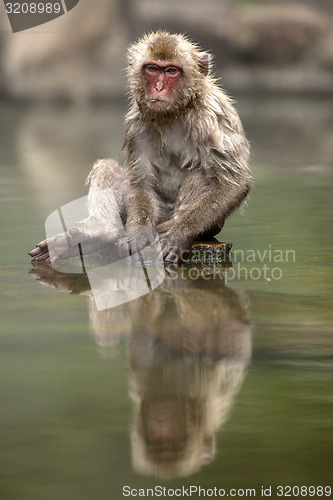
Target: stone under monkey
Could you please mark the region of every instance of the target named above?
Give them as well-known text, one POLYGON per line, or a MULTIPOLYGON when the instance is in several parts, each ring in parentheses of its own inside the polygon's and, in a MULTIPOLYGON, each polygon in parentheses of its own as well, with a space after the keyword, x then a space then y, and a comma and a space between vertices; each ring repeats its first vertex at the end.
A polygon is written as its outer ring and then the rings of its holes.
MULTIPOLYGON (((178 262, 196 240, 207 240, 220 231, 226 218, 244 201, 251 187, 252 180, 248 166, 249 148, 239 117, 230 99, 216 83, 210 73, 211 57, 182 35, 158 31, 145 36, 130 47, 128 53, 128 78, 131 103, 127 114, 124 146, 125 160, 123 168, 116 161, 108 159, 96 161, 88 177, 90 184, 88 197, 89 217, 67 233, 42 241, 29 254, 36 262, 50 258, 49 248, 54 247, 62 258, 67 258, 78 253, 75 243, 82 235, 92 237, 102 232, 104 243, 117 243, 120 255, 129 255, 132 241, 139 250, 147 244, 146 232, 141 230, 142 226, 151 226, 158 232, 165 261, 178 262), (126 236, 119 236, 115 221, 116 213, 120 215, 126 230, 126 236), (112 188, 116 197, 116 204, 104 194, 107 188, 112 188), (68 240, 73 244, 73 248, 61 254, 62 244, 66 249, 68 240)), ((96 249, 92 243, 91 252, 96 249)))

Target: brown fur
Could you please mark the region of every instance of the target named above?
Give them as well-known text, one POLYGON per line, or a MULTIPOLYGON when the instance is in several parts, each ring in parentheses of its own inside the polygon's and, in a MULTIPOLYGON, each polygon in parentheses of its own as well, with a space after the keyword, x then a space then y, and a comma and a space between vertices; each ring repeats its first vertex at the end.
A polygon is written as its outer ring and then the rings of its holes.
POLYGON ((170 258, 172 252, 178 256, 197 238, 205 233, 217 233, 228 215, 241 204, 250 189, 251 179, 247 165, 249 153, 248 145, 238 116, 226 94, 219 88, 208 72, 209 57, 181 35, 170 35, 164 32, 159 32, 146 37, 129 49, 129 77, 131 104, 126 121, 126 132, 124 148, 126 155, 125 169, 128 173, 133 195, 128 206, 127 225, 138 225, 144 220, 156 227, 162 238, 165 257, 170 258), (171 106, 164 112, 152 110, 146 100, 141 68, 144 61, 150 58, 165 60, 176 60, 182 64, 184 76, 171 106))
MULTIPOLYGON (((91 220, 95 223, 98 218, 108 232, 114 225, 114 206, 108 207, 108 200, 99 201, 99 190, 111 187, 115 190, 123 222, 129 231, 135 226, 150 225, 156 228, 160 236, 165 260, 177 261, 196 239, 210 237, 220 231, 227 216, 239 206, 248 194, 252 182, 248 167, 249 147, 239 118, 229 98, 217 85, 209 70, 211 57, 181 35, 171 35, 166 32, 159 31, 148 35, 129 48, 128 80, 131 103, 126 119, 126 131, 124 144, 125 160, 124 169, 111 160, 101 160, 96 163, 90 176, 89 207, 94 217, 87 219, 84 230, 88 233, 94 233, 91 220), (181 77, 173 89, 167 106, 163 111, 154 108, 147 98, 143 67, 150 60, 177 62, 182 69, 181 77)), ((133 228, 133 233, 117 242, 121 251, 128 249, 131 238, 136 238, 138 234, 133 228)))

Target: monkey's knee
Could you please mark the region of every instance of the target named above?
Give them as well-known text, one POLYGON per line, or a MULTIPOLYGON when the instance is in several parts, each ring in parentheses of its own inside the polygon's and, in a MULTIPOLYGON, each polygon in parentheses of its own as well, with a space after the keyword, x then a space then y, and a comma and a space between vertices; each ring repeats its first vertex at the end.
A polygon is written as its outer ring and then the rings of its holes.
POLYGON ((90 184, 91 188, 99 190, 109 188, 116 188, 127 180, 124 172, 120 166, 117 161, 110 159, 102 159, 96 161, 93 166, 86 180, 86 184, 90 184))
POLYGON ((213 226, 208 230, 196 237, 196 241, 205 241, 203 242, 215 241, 215 236, 219 234, 222 229, 223 229, 225 221, 225 220, 224 216, 218 223, 213 226))
POLYGON ((87 179, 87 183, 90 183, 88 198, 88 209, 91 220, 90 225, 95 225, 95 221, 100 221, 106 227, 113 229, 120 226, 126 220, 126 197, 129 187, 129 181, 126 174, 117 162, 111 159, 105 159, 96 161, 87 179))

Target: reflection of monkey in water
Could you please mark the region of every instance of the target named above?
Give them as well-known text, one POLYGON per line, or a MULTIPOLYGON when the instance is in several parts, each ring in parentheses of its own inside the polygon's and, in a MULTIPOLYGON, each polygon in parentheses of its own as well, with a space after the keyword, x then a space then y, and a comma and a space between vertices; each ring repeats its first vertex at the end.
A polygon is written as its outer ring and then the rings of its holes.
MULTIPOLYGON (((214 456, 214 434, 227 418, 234 397, 241 384, 251 351, 251 335, 246 310, 238 293, 224 286, 223 279, 219 274, 195 280, 186 279, 190 267, 174 268, 166 277, 162 285, 146 295, 129 303, 103 311, 98 311, 92 296, 90 300, 90 319, 96 342, 103 348, 102 353, 107 353, 123 336, 129 339, 129 388, 134 407, 131 436, 133 464, 136 471, 148 475, 166 478, 194 473, 214 456)), ((89 284, 79 277, 58 273, 48 266, 36 267, 35 272, 41 283, 63 290, 79 292, 81 286, 83 292, 89 293, 89 284)), ((110 277, 110 287, 117 287, 123 277, 120 272, 118 284, 114 276, 110 277)))
POLYGON ((244 370, 249 360, 251 349, 251 335, 245 309, 237 293, 223 286, 220 280, 201 280, 186 282, 170 282, 180 287, 167 290, 156 289, 152 295, 143 297, 140 305, 138 300, 134 323, 136 332, 130 339, 129 373, 130 393, 134 403, 134 415, 132 427, 132 452, 134 468, 138 472, 163 478, 187 475, 195 472, 214 457, 214 434, 227 418, 233 399, 244 377, 244 370), (146 302, 149 322, 143 328, 142 302, 146 302))
MULTIPOLYGON (((113 160, 100 160, 94 166, 89 176, 90 184, 89 199, 90 217, 78 228, 73 228, 67 236, 74 244, 81 232, 92 237, 103 229, 107 243, 116 241, 121 254, 127 254, 133 241, 140 250, 147 243, 144 234, 137 226, 150 225, 157 229, 162 244, 163 256, 166 261, 178 261, 196 239, 208 239, 220 231, 227 216, 240 205, 249 192, 251 181, 247 164, 248 158, 248 147, 239 118, 229 99, 209 74, 210 56, 200 50, 181 35, 173 35, 159 31, 144 38, 130 48, 128 72, 131 104, 126 121, 126 131, 124 147, 126 158, 123 170, 113 160), (119 239, 114 214, 119 209, 127 231, 126 236, 119 239), (117 208, 108 197, 101 195, 101 190, 112 187, 117 199, 117 208)), ((37 260, 43 260, 49 257, 48 246, 55 247, 57 255, 61 254, 62 243, 68 243, 63 234, 42 242, 29 254, 37 260)), ((62 257, 71 256, 68 252, 62 257)))

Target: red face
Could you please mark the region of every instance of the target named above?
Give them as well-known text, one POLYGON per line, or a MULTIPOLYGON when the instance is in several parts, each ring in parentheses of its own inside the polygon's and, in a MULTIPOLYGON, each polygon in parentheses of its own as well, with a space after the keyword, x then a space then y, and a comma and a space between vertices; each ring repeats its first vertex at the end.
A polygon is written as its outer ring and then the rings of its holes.
POLYGON ((183 71, 179 63, 171 61, 148 61, 143 68, 143 72, 146 88, 146 97, 149 104, 153 109, 160 110, 164 110, 174 102, 174 90, 182 76, 183 71))

